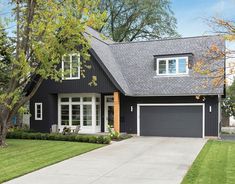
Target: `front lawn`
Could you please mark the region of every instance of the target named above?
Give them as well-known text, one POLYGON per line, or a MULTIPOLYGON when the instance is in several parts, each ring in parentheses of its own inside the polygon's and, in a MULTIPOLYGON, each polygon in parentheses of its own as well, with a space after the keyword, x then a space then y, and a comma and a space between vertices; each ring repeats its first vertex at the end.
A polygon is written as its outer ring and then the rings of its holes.
POLYGON ((194 162, 192 166, 185 177, 182 183, 183 184, 234 184, 235 182, 235 142, 229 141, 223 141, 209 140, 202 150, 194 162))
POLYGON ((16 177, 38 169, 55 163, 78 155, 92 150, 98 148, 102 147, 104 145, 98 144, 85 143, 71 142, 58 141, 36 140, 21 140, 11 139, 7 141, 9 147, 0 150, 0 183, 11 179, 16 177))

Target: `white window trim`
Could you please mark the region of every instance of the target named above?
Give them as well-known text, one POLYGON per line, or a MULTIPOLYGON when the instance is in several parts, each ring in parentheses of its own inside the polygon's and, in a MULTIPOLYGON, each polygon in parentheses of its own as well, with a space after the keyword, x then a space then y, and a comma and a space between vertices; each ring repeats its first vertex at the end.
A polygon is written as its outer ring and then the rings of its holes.
MULTIPOLYGON (((96 118, 96 123, 97 123, 98 120, 99 124, 98 125, 96 124, 96 126, 101 126, 101 102, 95 102, 97 103, 95 104, 99 106, 99 111, 98 112, 99 114, 98 115, 99 119, 96 118)), ((101 101, 101 97, 100 100, 101 101)), ((96 116, 97 116, 97 115, 96 114, 96 116)))
MULTIPOLYGON (((78 126, 76 125, 72 125, 71 107, 73 104, 80 105, 81 105, 80 112, 80 132, 83 133, 91 133, 100 132, 100 125, 97 126, 96 123, 96 105, 101 105, 101 97, 99 94, 91 93, 83 93, 75 94, 77 93, 72 93, 70 94, 59 94, 58 97, 58 124, 60 131, 62 131, 64 127, 71 127, 69 128, 74 129, 78 126), (83 105, 91 105, 92 107, 92 125, 84 126, 83 123, 83 105), (70 110, 69 111, 69 116, 70 114, 69 121, 69 125, 61 125, 61 105, 69 105, 70 110), (88 102, 83 102, 82 98, 84 97, 91 97, 92 99, 92 101, 88 102), (72 98, 75 97, 81 97, 80 102, 72 102, 72 98), (69 98, 69 102, 61 102, 60 99, 64 97, 69 98), (96 98, 98 97, 100 98, 100 102, 96 102, 96 98)), ((100 118, 101 120, 101 117, 100 118)))
POLYGON ((80 54, 79 54, 73 53, 75 54, 68 54, 63 56, 62 59, 62 80, 69 80, 80 79, 80 72, 81 74, 80 69, 81 69, 80 64, 80 54), (69 56, 70 58, 70 77, 64 77, 64 58, 65 56, 69 56), (73 77, 72 74, 72 56, 78 56, 78 75, 77 77, 73 77))
POLYGON ((105 116, 104 121, 104 125, 105 127, 104 128, 105 132, 108 132, 108 120, 107 122, 108 114, 108 106, 114 106, 114 101, 112 102, 107 102, 107 99, 110 98, 114 98, 114 96, 112 95, 107 95, 109 96, 105 96, 104 99, 105 100, 104 103, 104 118, 105 116))
POLYGON ((41 114, 43 114, 42 107, 42 103, 35 103, 35 120, 42 120, 43 115, 41 114), (41 111, 40 117, 36 116, 39 115, 37 113, 38 107, 37 109, 38 105, 40 105, 40 113, 41 111))
POLYGON ((166 76, 166 75, 170 76, 181 75, 187 75, 189 73, 188 64, 188 57, 172 57, 170 58, 157 58, 156 63, 157 68, 156 69, 156 74, 162 76, 166 76), (179 73, 179 59, 186 59, 186 73, 179 73), (168 73, 169 64, 169 60, 176 60, 176 73, 168 73), (162 61, 160 60, 165 60, 166 62, 166 73, 164 74, 160 74, 159 71, 159 61, 162 61))
POLYGON ((205 138, 205 104, 203 103, 177 103, 173 104, 169 103, 167 104, 137 104, 137 136, 140 136, 140 108, 143 106, 202 106, 202 138, 205 138))

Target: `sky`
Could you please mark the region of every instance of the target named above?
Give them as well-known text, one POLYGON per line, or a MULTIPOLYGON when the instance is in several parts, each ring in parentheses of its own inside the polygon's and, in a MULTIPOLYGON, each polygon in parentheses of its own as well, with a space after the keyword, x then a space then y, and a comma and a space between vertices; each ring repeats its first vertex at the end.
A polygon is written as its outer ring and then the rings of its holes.
POLYGON ((213 17, 222 18, 227 20, 231 20, 235 21, 235 0, 172 0, 171 8, 174 13, 177 20, 177 30, 182 37, 208 35, 214 34, 211 28, 208 24, 207 20, 213 17))
MULTIPOLYGON (((208 20, 214 17, 223 19, 233 21, 235 22, 235 0, 172 0, 171 8, 174 13, 177 20, 177 30, 179 34, 183 37, 187 37, 205 35, 210 35, 214 34, 212 27, 209 26, 208 20)), ((230 50, 235 50, 235 42, 230 42, 226 41, 226 48, 230 50)), ((227 79, 228 85, 231 85, 235 77, 235 75, 227 75, 227 79)), ((226 65, 229 66, 231 62, 234 67, 235 60, 229 57, 226 61, 226 65)), ((229 68, 228 67, 227 72, 228 73, 229 68)))
MULTIPOLYGON (((171 0, 171 8, 174 13, 177 20, 177 30, 179 34, 183 37, 195 36, 204 35, 208 35, 214 34, 206 21, 212 17, 217 17, 235 21, 235 0, 171 0)), ((10 5, 6 4, 10 0, 0 0, 0 16, 10 11, 10 5)))

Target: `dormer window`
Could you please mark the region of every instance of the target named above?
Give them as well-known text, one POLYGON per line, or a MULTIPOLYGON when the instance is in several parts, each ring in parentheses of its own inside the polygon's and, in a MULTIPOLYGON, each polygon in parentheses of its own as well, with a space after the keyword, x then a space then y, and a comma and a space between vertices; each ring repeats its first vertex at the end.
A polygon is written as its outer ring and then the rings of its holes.
POLYGON ((157 58, 156 63, 156 71, 157 75, 177 75, 188 74, 188 57, 177 57, 173 58, 157 58))
POLYGON ((78 54, 67 54, 69 55, 64 55, 62 59, 62 78, 63 80, 76 79, 80 79, 80 55, 78 54))

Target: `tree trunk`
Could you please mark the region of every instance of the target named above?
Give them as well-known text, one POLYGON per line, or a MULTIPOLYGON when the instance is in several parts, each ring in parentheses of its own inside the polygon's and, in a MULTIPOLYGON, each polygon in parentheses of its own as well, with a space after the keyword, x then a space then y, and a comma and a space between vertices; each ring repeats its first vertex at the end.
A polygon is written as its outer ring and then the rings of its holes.
POLYGON ((7 121, 4 121, 0 123, 0 147, 4 147, 7 146, 6 142, 7 128, 7 121))
POLYGON ((6 137, 7 133, 8 123, 9 109, 6 107, 2 106, 1 110, 3 111, 0 114, 0 148, 3 147, 7 146, 6 141, 6 137))

